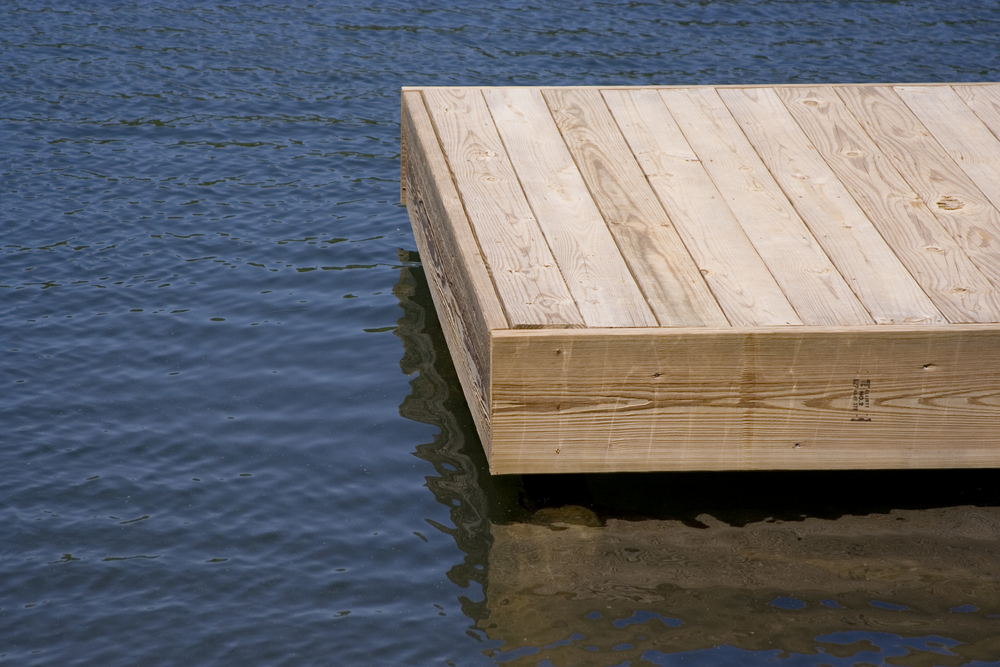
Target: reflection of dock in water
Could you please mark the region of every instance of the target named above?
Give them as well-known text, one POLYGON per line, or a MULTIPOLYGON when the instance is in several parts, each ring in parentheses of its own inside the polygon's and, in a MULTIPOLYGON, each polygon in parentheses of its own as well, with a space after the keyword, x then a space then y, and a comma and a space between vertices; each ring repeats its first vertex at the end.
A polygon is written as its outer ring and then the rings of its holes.
POLYGON ((1000 497, 992 471, 904 471, 817 473, 667 473, 628 475, 490 477, 476 431, 441 335, 420 268, 406 268, 396 289, 404 312, 397 330, 406 350, 400 364, 406 374, 419 373, 399 410, 403 416, 441 428, 433 443, 418 446, 415 455, 435 465, 436 477, 428 477, 428 487, 451 511, 453 526, 436 526, 453 537, 467 556, 447 573, 463 589, 481 585, 485 599, 472 592, 459 596, 474 635, 504 642, 493 654, 496 661, 521 667, 550 661, 555 666, 674 664, 687 652, 727 647, 708 662, 725 665, 737 658, 751 664, 795 655, 810 656, 806 664, 956 665, 1000 659, 1000 497))
POLYGON ((798 522, 762 522, 735 528, 703 515, 704 529, 669 520, 628 521, 609 519, 603 527, 560 523, 557 512, 545 517, 551 525, 494 525, 487 596, 490 617, 480 624, 491 638, 504 639, 504 653, 526 646, 543 649, 513 664, 533 665, 547 657, 556 665, 605 665, 637 660, 648 651, 670 654, 727 645, 746 650, 773 650, 810 655, 846 648, 824 638, 847 632, 888 633, 902 637, 938 637, 962 643, 949 649, 953 656, 914 655, 895 664, 954 664, 1000 658, 1000 582, 995 574, 1000 571, 1000 510, 964 507, 933 510, 906 510, 873 516, 845 516, 835 521, 808 518, 798 522), (560 646, 576 632, 581 638, 560 646))
MULTIPOLYGON (((415 266, 401 269, 400 280, 394 288, 404 314, 398 321, 395 333, 403 341, 404 355, 399 364, 405 375, 417 374, 410 383, 412 389, 399 408, 401 416, 419 422, 434 425, 441 429, 432 442, 418 446, 414 455, 433 464, 437 476, 427 478, 427 486, 438 501, 450 508, 453 527, 448 527, 432 522, 435 527, 453 537, 466 556, 463 563, 451 567, 448 578, 463 589, 478 583, 485 592, 491 538, 489 512, 513 505, 510 478, 492 478, 487 471, 487 463, 462 391, 444 341, 422 269, 415 266)), ((463 612, 475 621, 489 615, 484 602, 474 602, 467 596, 460 596, 463 612)), ((417 259, 415 255, 401 250, 399 259, 404 262, 417 259)), ((494 517, 499 522, 507 517, 494 517)))

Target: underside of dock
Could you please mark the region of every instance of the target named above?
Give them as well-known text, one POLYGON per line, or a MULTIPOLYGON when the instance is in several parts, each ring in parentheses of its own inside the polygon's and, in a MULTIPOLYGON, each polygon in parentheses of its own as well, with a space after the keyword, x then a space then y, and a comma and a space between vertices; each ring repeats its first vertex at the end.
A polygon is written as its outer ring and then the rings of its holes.
POLYGON ((493 473, 796 469, 1000 467, 1000 84, 958 84, 402 89, 402 186, 417 244, 444 332, 493 473))

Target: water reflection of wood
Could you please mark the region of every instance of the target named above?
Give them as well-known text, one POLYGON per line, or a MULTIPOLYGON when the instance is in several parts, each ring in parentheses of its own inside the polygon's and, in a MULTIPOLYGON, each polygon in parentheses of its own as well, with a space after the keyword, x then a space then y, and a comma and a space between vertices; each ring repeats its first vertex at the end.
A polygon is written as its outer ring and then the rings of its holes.
POLYGON ((1000 509, 964 507, 921 511, 899 510, 883 515, 845 516, 835 521, 763 522, 734 528, 705 515, 698 518, 708 528, 694 528, 677 521, 650 520, 634 522, 612 519, 603 526, 579 525, 586 512, 579 507, 561 522, 559 513, 548 509, 539 518, 542 524, 493 525, 488 592, 489 618, 478 623, 492 639, 504 639, 503 653, 527 646, 542 649, 509 664, 534 665, 547 658, 555 665, 607 665, 639 660, 647 650, 671 653, 728 645, 747 650, 779 649, 789 653, 856 653, 859 649, 822 641, 824 636, 847 631, 886 632, 905 637, 939 636, 960 642, 949 656, 915 650, 908 658, 893 658, 893 664, 957 664, 1000 658, 1000 539, 1000 509), (567 642, 575 632, 583 638, 567 642))
POLYGON ((722 645, 816 656, 815 664, 840 662, 834 658, 872 659, 861 652, 880 649, 868 641, 883 633, 926 641, 908 641, 910 654, 885 660, 898 665, 957 665, 1000 658, 1000 596, 1000 500, 990 471, 842 473, 712 473, 519 477, 489 476, 481 447, 439 327, 421 269, 404 267, 395 290, 404 314, 395 333, 404 341, 403 372, 415 376, 399 411, 404 417, 440 427, 432 442, 417 446, 414 455, 434 465, 435 475, 426 477, 428 489, 450 510, 452 526, 435 525, 453 537, 465 556, 447 574, 461 588, 462 610, 479 631, 503 643, 496 657, 518 667, 549 661, 555 666, 640 665, 675 654, 722 645), (794 598, 802 609, 781 608, 781 598, 794 598), (571 506, 579 501, 599 510, 571 506))
MULTIPOLYGON (((398 321, 395 333, 403 342, 404 354, 399 366, 406 375, 416 375, 410 383, 412 390, 399 407, 400 416, 440 428, 432 442, 416 446, 415 456, 433 464, 436 475, 426 477, 427 486, 439 502, 449 507, 453 526, 445 526, 429 520, 434 527, 452 536, 465 555, 463 562, 453 565, 446 576, 464 590, 478 583, 484 590, 488 571, 488 555, 491 542, 489 513, 512 505, 511 496, 518 492, 507 479, 490 477, 483 451, 445 343, 422 270, 417 264, 417 254, 399 250, 399 260, 414 265, 402 267, 399 280, 393 290, 404 313, 398 321)), ((487 616, 484 603, 462 594, 459 598, 464 613, 474 621, 487 616)))

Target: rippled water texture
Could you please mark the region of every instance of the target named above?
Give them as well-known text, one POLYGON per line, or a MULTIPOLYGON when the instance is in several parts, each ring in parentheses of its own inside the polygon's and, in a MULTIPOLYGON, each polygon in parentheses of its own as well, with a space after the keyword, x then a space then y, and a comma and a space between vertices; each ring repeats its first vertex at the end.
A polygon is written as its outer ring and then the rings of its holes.
POLYGON ((436 323, 399 195, 399 87, 405 85, 782 83, 828 81, 1000 81, 1000 10, 994 2, 890 2, 462 3, 428 2, 273 4, 4 2, 0 12, 0 663, 16 665, 515 665, 960 664, 999 660, 999 512, 993 472, 490 479, 436 323))

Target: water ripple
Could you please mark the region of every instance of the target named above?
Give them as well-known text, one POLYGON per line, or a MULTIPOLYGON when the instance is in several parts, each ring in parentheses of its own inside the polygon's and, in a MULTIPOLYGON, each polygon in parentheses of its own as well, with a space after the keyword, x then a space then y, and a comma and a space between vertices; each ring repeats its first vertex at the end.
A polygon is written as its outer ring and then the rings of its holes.
MULTIPOLYGON (((261 4, 77 2, 14 0, 5 4, 0 34, 0 411, 4 445, 0 450, 0 611, 3 621, 0 661, 22 664, 398 665, 535 663, 515 645, 491 638, 489 586, 503 583, 495 536, 525 509, 523 493, 483 472, 479 444, 426 304, 398 249, 414 249, 406 212, 399 204, 399 87, 406 85, 517 85, 858 81, 1000 80, 996 37, 1000 11, 994 3, 671 2, 505 2, 480 6, 448 0, 261 4)), ((539 646, 593 655, 589 664, 619 664, 645 633, 677 631, 635 607, 615 617, 574 619, 539 646), (593 654, 593 627, 623 619, 627 636, 607 631, 609 654, 593 654)), ((832 632, 809 644, 869 661, 932 646, 894 633, 857 638, 832 632)), ((796 591, 774 590, 759 606, 771 614, 836 610, 796 591), (809 603, 796 612, 767 604, 780 596, 809 603)), ((706 563, 679 553, 656 562, 692 578, 706 563)), ((997 610, 979 601, 975 611, 947 612, 975 629, 997 610)), ((773 644, 707 660, 773 660, 773 644)), ((730 591, 704 596, 704 604, 723 611, 747 600, 730 591)), ((838 597, 847 613, 908 614, 838 597)), ((992 546, 963 551, 963 568, 990 562, 992 546)), ((647 588, 614 581, 604 595, 645 596, 647 588)), ((886 546, 916 555, 926 544, 901 540, 886 546)), ((649 556, 621 551, 615 568, 649 556)), ((558 590, 534 612, 560 608, 558 590)), ((748 530, 746 541, 785 534, 748 530)), ((826 550, 859 548, 834 541, 826 550)), ((643 660, 667 661, 652 650, 643 660)))

